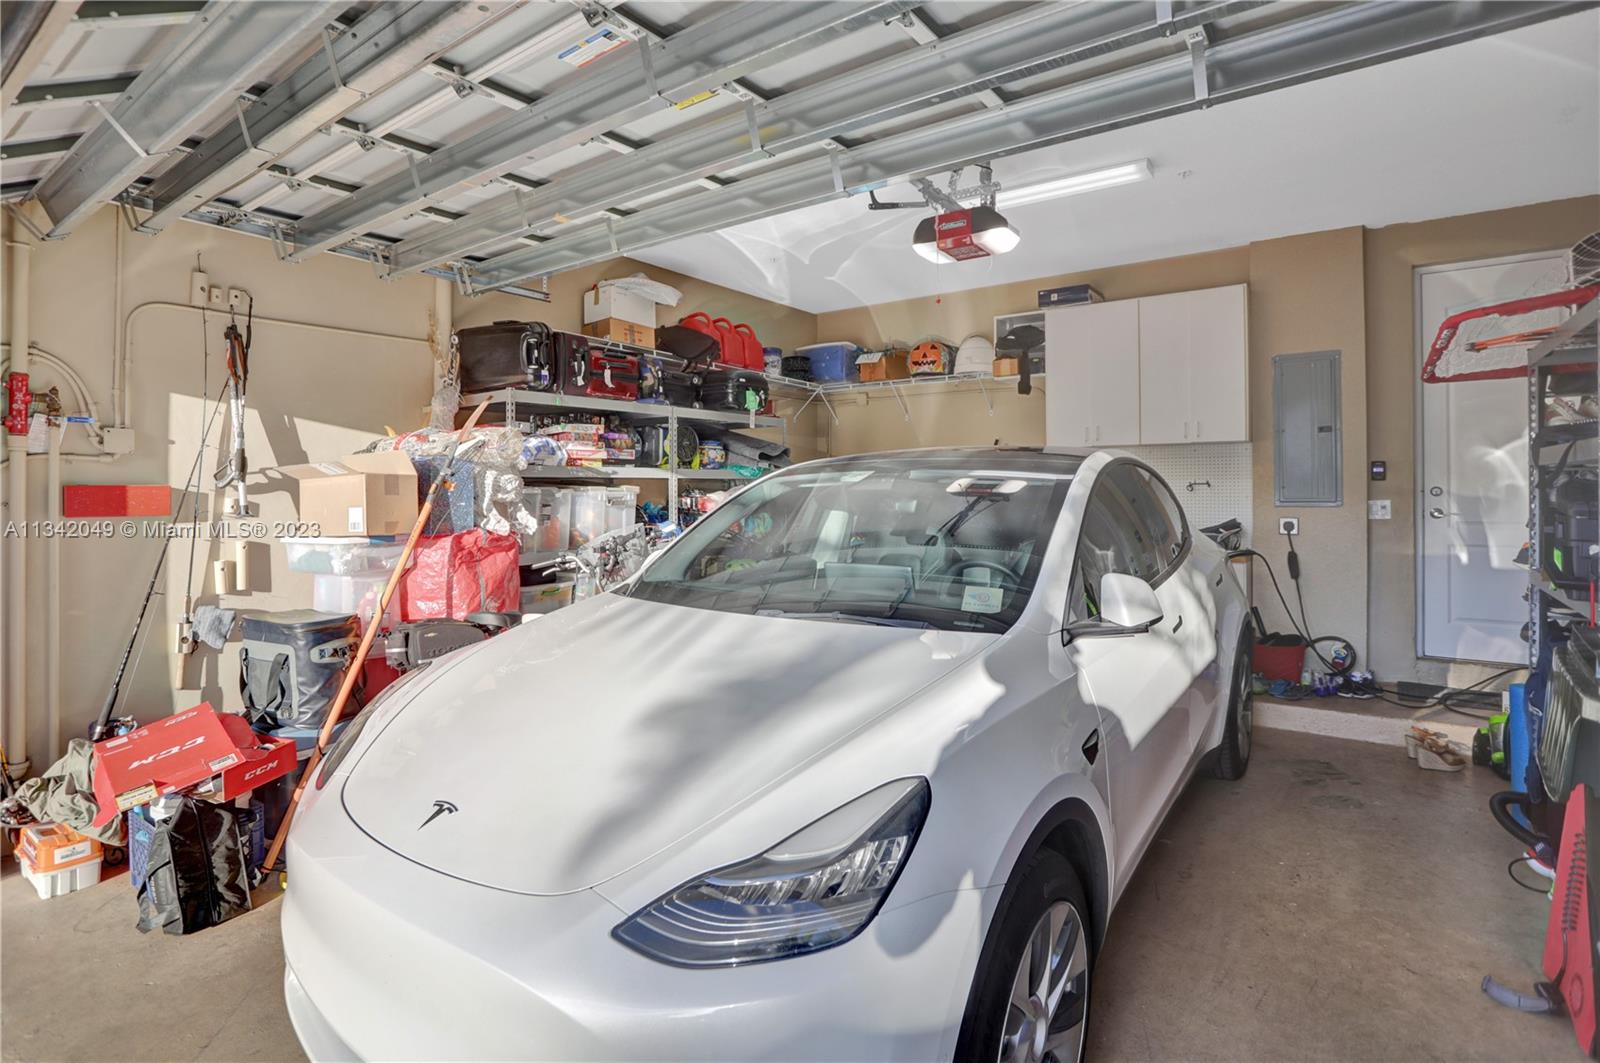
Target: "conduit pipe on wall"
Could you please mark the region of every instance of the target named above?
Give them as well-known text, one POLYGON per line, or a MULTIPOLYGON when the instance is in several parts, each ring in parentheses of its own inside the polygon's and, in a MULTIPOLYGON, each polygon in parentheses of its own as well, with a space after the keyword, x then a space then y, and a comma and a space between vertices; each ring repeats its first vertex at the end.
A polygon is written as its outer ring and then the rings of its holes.
MULTIPOLYGON (((5 627, 5 666, 4 729, 7 764, 5 769, 15 777, 22 777, 28 771, 27 682, 27 638, 26 549, 29 539, 20 535, 5 539, 6 590, 4 595, 5 627)), ((8 301, 11 371, 25 373, 29 370, 30 318, 30 244, 21 238, 6 241, 9 274, 8 301)), ((7 435, 9 520, 20 525, 27 521, 28 493, 27 433, 7 435)))
MULTIPOLYGON (((44 657, 47 728, 47 751, 49 763, 54 764, 61 754, 61 699, 60 626, 61 608, 60 552, 61 535, 46 536, 44 657)), ((61 495, 61 449, 66 427, 63 422, 50 432, 47 466, 47 518, 53 527, 60 528, 62 514, 61 495)))
MULTIPOLYGON (((131 401, 129 381, 133 351, 132 337, 136 320, 146 312, 160 309, 195 314, 209 314, 221 320, 225 316, 223 312, 189 304, 166 301, 149 301, 134 307, 127 315, 122 334, 122 348, 118 355, 112 403, 113 413, 118 419, 118 426, 131 427, 131 401)), ((257 313, 253 317, 253 323, 297 328, 333 334, 429 346, 426 338, 268 317, 257 313)))

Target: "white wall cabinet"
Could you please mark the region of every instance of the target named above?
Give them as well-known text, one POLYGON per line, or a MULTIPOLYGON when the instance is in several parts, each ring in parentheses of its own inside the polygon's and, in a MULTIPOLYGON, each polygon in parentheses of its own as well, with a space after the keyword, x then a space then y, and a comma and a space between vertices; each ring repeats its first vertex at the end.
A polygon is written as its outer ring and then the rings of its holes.
POLYGON ((1046 400, 1046 443, 1058 446, 1156 444, 1249 441, 1247 311, 1246 286, 1238 285, 1137 299, 1052 309, 1046 312, 1046 367, 1051 383, 1046 400))
POLYGON ((1141 442, 1147 444, 1245 441, 1249 439, 1248 370, 1245 285, 1236 285, 1139 299, 1141 383, 1141 442))
POLYGON ((1046 310, 1046 371, 1051 382, 1046 391, 1046 444, 1061 446, 1128 445, 1140 443, 1140 378, 1138 305, 1135 299, 1046 310))

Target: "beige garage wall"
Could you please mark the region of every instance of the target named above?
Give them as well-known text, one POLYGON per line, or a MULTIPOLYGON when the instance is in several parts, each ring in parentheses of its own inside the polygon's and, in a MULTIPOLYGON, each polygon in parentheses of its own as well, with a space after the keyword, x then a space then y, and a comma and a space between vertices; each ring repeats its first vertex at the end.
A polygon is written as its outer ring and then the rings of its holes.
POLYGON ((1369 553, 1370 578, 1369 617, 1375 666, 1380 675, 1459 685, 1476 681, 1492 669, 1416 658, 1416 512, 1420 488, 1415 479, 1416 408, 1420 359, 1417 352, 1413 270, 1422 266, 1457 263, 1525 253, 1566 249, 1587 234, 1600 230, 1600 197, 1583 197, 1542 204, 1368 230, 1365 248, 1368 369, 1368 448, 1372 457, 1388 461, 1388 480, 1371 484, 1371 497, 1392 499, 1393 520, 1370 522, 1369 553))
MULTIPOLYGON (((1345 229, 1194 255, 822 314, 818 318, 818 338, 850 340, 868 346, 935 336, 955 341, 974 333, 992 335, 993 317, 1036 307, 1039 288, 1089 282, 1110 301, 1249 282, 1250 288, 1251 431, 1255 458, 1253 496, 1255 547, 1271 558, 1282 579, 1287 579, 1281 540, 1276 536, 1271 457, 1272 356, 1333 348, 1343 350, 1344 429, 1346 442, 1346 502, 1341 507, 1285 510, 1302 518, 1301 549, 1311 622, 1318 631, 1338 631, 1364 649, 1366 618, 1362 597, 1347 588, 1365 586, 1364 497, 1358 477, 1365 431, 1361 229, 1345 229)), ((907 418, 892 395, 855 396, 834 404, 838 423, 823 419, 831 453, 852 453, 899 447, 994 443, 1041 446, 1044 441, 1044 396, 1019 396, 1011 389, 995 388, 987 395, 974 388, 909 392, 907 418)), ((1264 572, 1257 572, 1255 597, 1271 629, 1290 630, 1289 620, 1272 594, 1264 572)), ((1070 381, 1047 378, 1039 388, 1072 386, 1070 381)))
MULTIPOLYGON (((293 267, 277 261, 269 242, 184 222, 156 237, 122 231, 118 271, 119 219, 108 207, 65 240, 37 244, 32 255, 32 341, 68 362, 84 379, 106 422, 113 421, 112 373, 119 341, 117 282, 129 364, 129 410, 138 443, 133 453, 113 463, 68 459, 63 468, 64 483, 185 483, 210 403, 222 383, 225 315, 189 307, 190 274, 198 256, 213 285, 241 287, 255 296, 256 321, 247 416, 247 451, 253 468, 335 458, 363 446, 390 426, 400 431, 418 426, 430 393, 433 358, 428 341, 436 299, 465 324, 508 318, 547 320, 558 328, 578 328, 581 292, 597 277, 631 273, 642 267, 625 261, 556 279, 549 305, 510 296, 456 298, 427 276, 382 282, 368 264, 326 255, 293 267)), ((100 708, 156 561, 159 539, 64 540, 61 549, 62 740, 83 734, 100 708)), ((147 618, 144 646, 124 683, 124 711, 146 720, 202 700, 237 706, 237 645, 180 659, 170 651, 190 572, 188 540, 173 542, 161 591, 147 618)), ((287 571, 283 548, 258 541, 249 546, 252 592, 217 595, 211 588, 210 562, 234 556, 232 544, 202 536, 194 545, 194 603, 271 611, 309 606, 312 577, 287 571)), ((682 287, 692 306, 749 323, 787 347, 813 341, 816 330, 812 315, 650 268, 650 274, 682 287)), ((37 766, 49 762, 44 674, 45 546, 37 539, 24 543, 29 571, 29 754, 37 766)), ((266 523, 293 520, 292 497, 271 471, 250 476, 251 496, 266 523)), ((28 517, 43 520, 47 504, 44 458, 32 458, 28 517)), ((35 362, 32 387, 60 386, 68 413, 78 413, 65 380, 35 362)), ((212 427, 202 469, 207 479, 217 466, 222 417, 212 427)), ((809 456, 817 450, 814 420, 796 441, 796 451, 809 456)), ((66 435, 67 451, 90 450, 81 428, 66 435)), ((202 496, 203 524, 215 499, 209 488, 202 496)), ((32 239, 8 222, 7 239, 32 239)))

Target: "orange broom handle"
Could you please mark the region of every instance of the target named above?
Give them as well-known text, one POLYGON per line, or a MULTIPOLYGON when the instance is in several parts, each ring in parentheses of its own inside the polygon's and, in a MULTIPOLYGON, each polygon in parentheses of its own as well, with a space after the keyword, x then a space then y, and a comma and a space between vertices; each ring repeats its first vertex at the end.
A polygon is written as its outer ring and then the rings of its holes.
MULTIPOLYGON (((314 774, 334 729, 352 693, 369 653, 380 623, 432 511, 436 494, 453 469, 453 458, 430 487, 398 560, 389 577, 356 651, 350 660, 340 688, 326 715, 319 733, 317 745, 295 787, 263 864, 268 869, 275 865, 285 843, 288 830, 305 787, 314 774)), ((475 410, 457 434, 463 438, 473 429, 489 404, 486 398, 475 410)))

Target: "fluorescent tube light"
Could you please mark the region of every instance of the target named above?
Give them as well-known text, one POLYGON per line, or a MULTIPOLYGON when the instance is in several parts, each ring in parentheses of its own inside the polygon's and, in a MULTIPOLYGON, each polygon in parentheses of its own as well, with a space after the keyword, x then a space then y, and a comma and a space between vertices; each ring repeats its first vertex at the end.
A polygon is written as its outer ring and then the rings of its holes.
POLYGON ((1002 209, 1147 180, 1154 174, 1149 158, 1135 161, 1071 175, 1048 181, 1004 189, 996 196, 996 205, 1002 209))

